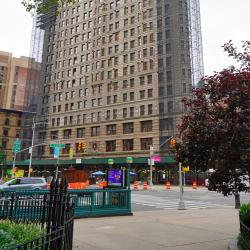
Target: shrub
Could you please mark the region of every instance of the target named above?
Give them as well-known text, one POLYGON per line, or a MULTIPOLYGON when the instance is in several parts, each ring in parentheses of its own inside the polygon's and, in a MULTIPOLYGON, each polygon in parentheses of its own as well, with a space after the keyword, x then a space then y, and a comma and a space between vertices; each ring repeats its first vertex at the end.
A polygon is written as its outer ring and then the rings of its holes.
POLYGON ((248 204, 244 204, 240 207, 239 214, 241 221, 248 227, 250 227, 250 203, 248 204))
POLYGON ((34 224, 14 223, 15 222, 5 221, 0 221, 0 250, 4 249, 4 246, 15 244, 21 244, 27 241, 29 241, 35 238, 40 236, 43 232, 43 230, 38 226, 34 224))
POLYGON ((4 249, 9 246, 15 244, 16 242, 11 236, 9 233, 1 229, 0 230, 0 250, 4 249))
POLYGON ((238 249, 243 250, 249 250, 249 247, 250 245, 248 240, 244 238, 242 234, 239 234, 238 239, 238 245, 240 248, 238 249))

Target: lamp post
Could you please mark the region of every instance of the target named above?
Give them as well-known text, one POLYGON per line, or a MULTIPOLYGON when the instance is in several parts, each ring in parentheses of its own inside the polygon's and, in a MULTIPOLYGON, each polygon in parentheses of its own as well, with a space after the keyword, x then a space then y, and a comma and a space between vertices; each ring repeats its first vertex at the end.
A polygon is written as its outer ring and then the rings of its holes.
POLYGON ((153 185, 153 180, 152 182, 153 176, 153 172, 152 174, 153 166, 152 168, 153 164, 153 162, 154 148, 152 144, 150 147, 150 183, 149 184, 151 188, 153 185))
POLYGON ((179 163, 179 182, 180 194, 180 198, 179 203, 178 210, 185 210, 186 208, 185 209, 185 204, 183 198, 183 192, 182 177, 182 171, 181 173, 182 169, 182 165, 180 161, 179 163))
POLYGON ((131 211, 131 197, 130 182, 130 170, 131 166, 130 166, 133 162, 133 158, 129 156, 129 157, 126 158, 126 161, 128 165, 127 175, 127 179, 128 195, 128 203, 129 211, 131 211))
POLYGON ((48 124, 45 122, 37 122, 36 124, 35 120, 35 116, 33 116, 32 132, 32 138, 31 147, 29 149, 30 157, 29 164, 28 177, 30 177, 32 164, 32 159, 33 153, 34 141, 35 133, 36 125, 43 124, 48 124))

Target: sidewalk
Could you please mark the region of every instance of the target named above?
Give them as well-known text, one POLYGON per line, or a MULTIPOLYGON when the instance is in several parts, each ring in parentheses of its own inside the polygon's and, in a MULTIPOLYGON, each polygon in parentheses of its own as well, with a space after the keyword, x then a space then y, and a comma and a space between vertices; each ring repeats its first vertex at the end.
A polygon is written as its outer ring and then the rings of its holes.
POLYGON ((174 250, 224 250, 228 249, 229 240, 236 238, 239 231, 238 210, 228 208, 226 209, 211 209, 189 210, 167 210, 143 212, 135 212, 133 216, 96 218, 81 219, 75 220, 74 235, 74 249, 95 250, 161 250, 165 249, 174 250))

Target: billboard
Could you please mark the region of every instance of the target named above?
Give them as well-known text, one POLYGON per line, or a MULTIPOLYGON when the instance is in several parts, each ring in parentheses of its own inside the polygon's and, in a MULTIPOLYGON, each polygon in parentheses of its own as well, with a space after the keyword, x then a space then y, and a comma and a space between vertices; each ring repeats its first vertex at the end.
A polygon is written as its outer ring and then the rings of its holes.
POLYGON ((122 187, 123 185, 123 172, 122 170, 114 169, 110 169, 109 171, 108 169, 107 178, 107 185, 110 187, 122 187))

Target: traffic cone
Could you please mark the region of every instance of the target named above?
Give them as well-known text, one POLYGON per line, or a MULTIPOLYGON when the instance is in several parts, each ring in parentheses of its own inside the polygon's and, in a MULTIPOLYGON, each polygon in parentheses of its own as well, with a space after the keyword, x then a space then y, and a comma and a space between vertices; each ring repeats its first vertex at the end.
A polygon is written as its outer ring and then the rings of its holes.
POLYGON ((166 184, 166 189, 169 190, 170 190, 170 181, 167 181, 166 184))
POLYGON ((193 189, 197 189, 196 181, 193 181, 192 189, 193 187, 193 189))
POLYGON ((134 181, 134 190, 138 190, 138 181, 134 181))
POLYGON ((144 181, 143 184, 143 190, 147 190, 148 189, 148 185, 146 181, 144 181))

